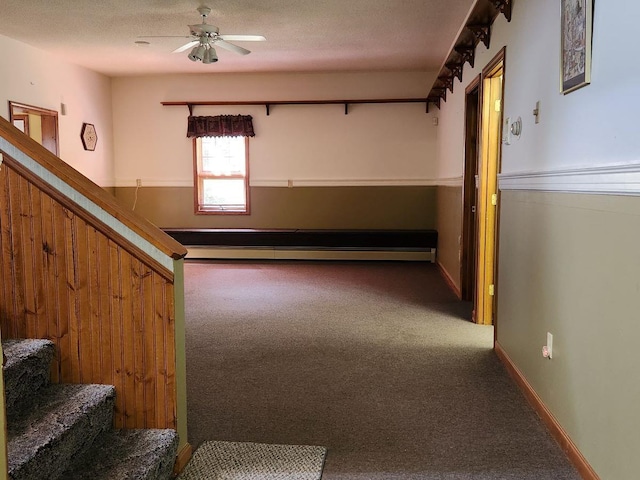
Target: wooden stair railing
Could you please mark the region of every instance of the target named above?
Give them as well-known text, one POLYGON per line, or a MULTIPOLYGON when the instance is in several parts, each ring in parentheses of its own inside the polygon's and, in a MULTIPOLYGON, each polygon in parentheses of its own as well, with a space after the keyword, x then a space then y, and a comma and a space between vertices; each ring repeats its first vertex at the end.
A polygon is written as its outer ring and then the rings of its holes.
POLYGON ((115 384, 117 394, 115 428, 175 428, 181 436, 180 445, 183 455, 189 450, 186 440, 186 405, 184 355, 183 259, 187 252, 185 248, 144 218, 118 204, 115 198, 0 117, 0 329, 2 338, 48 338, 57 345, 51 373, 54 382, 115 384))

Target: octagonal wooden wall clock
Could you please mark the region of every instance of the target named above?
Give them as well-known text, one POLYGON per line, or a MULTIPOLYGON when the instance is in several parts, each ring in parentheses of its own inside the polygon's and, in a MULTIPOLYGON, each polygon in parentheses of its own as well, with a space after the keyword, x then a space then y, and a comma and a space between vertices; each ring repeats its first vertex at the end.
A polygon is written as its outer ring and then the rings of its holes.
POLYGON ((81 137, 84 149, 90 151, 94 151, 98 140, 96 130, 94 124, 84 123, 83 124, 81 132, 81 137))

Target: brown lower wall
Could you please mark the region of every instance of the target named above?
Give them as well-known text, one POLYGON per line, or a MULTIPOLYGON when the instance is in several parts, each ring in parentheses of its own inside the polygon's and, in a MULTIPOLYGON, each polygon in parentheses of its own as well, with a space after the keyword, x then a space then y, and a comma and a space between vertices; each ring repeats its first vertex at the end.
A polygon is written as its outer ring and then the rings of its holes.
MULTIPOLYGON (((355 229, 434 229, 436 224, 436 187, 422 186, 351 186, 347 187, 251 187, 251 215, 194 215, 193 187, 139 187, 135 210, 160 227, 169 228, 244 228, 355 229)), ((135 187, 117 187, 114 194, 123 205, 131 207, 134 203, 135 187)))
POLYGON ((437 186, 437 193, 436 228, 438 232, 438 245, 437 260, 449 276, 452 282, 460 289, 460 240, 462 225, 462 187, 437 186))

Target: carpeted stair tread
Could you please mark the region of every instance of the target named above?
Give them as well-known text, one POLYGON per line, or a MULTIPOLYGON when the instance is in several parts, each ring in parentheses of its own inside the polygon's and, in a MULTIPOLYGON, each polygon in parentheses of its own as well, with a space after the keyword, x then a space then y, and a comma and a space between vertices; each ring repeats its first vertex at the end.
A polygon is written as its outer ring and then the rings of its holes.
POLYGON ((62 478, 66 480, 109 480, 113 479, 124 480, 168 480, 172 475, 172 471, 177 452, 178 438, 175 430, 163 429, 141 429, 137 430, 114 430, 102 435, 88 454, 80 461, 75 463, 71 469, 63 474, 62 478))
POLYGON ((18 339, 11 339, 2 341, 2 347, 6 360, 3 368, 6 396, 6 403, 7 415, 10 419, 14 416, 19 414, 19 410, 29 408, 32 401, 38 390, 49 384, 49 377, 50 363, 55 353, 55 346, 50 340, 18 339))
POLYGON ((111 428, 115 394, 115 387, 107 385, 81 385, 57 384, 48 386, 41 390, 31 409, 23 412, 8 424, 8 444, 9 472, 13 480, 46 478, 55 480, 69 467, 71 458, 84 453, 99 434, 111 428))

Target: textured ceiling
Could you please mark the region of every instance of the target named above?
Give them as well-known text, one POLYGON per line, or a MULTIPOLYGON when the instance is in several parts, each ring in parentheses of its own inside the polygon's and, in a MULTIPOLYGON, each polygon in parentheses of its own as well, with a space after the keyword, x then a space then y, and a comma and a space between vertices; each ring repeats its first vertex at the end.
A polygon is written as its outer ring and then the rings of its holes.
POLYGON ((195 0, 0 0, 0 34, 61 56, 66 60, 112 76, 154 73, 253 72, 293 72, 395 70, 438 70, 475 0, 207 0, 202 2, 195 0), (184 38, 147 39, 152 44, 142 48, 134 44, 138 35, 189 35, 188 25, 201 23, 196 8, 205 4, 213 9, 207 22, 218 26, 221 34, 257 34, 266 36, 267 42, 234 42, 252 51, 251 55, 243 56, 218 48, 219 62, 208 65, 188 60, 187 53, 171 54, 173 50, 189 40, 184 38))

